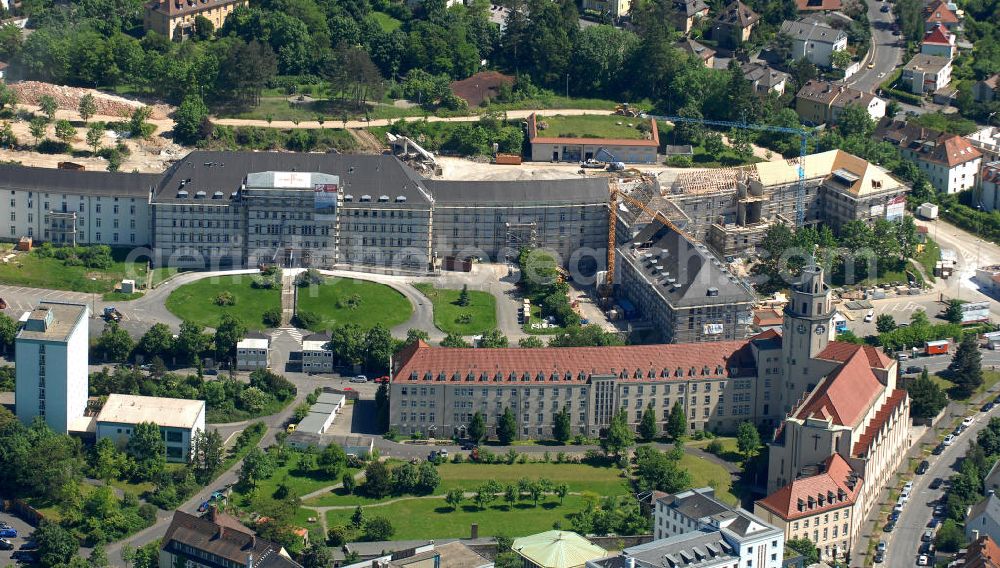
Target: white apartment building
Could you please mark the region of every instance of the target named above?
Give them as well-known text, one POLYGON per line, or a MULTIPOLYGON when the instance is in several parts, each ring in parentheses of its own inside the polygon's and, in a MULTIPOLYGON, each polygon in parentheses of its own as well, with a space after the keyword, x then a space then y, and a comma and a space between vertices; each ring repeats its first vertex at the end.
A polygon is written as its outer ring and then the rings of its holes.
POLYGON ((242 371, 251 371, 259 369, 265 369, 269 367, 269 350, 270 338, 267 336, 258 332, 249 332, 246 337, 237 343, 237 370, 242 371))
POLYGON ((309 335, 304 337, 302 343, 302 372, 307 373, 333 373, 333 355, 331 350, 324 348, 331 340, 330 332, 323 332, 309 335))
POLYGON ((26 236, 36 240, 68 245, 101 244, 112 246, 139 246, 151 244, 151 209, 148 199, 161 176, 154 174, 126 174, 110 175, 106 172, 95 172, 38 168, 27 168, 11 165, 1 165, 0 178, 5 191, 0 192, 0 221, 8 221, 0 226, 0 239, 13 240, 26 236))
POLYGON ((805 58, 816 66, 827 68, 833 67, 832 57, 835 52, 846 50, 848 41, 846 32, 818 22, 783 21, 780 32, 792 39, 792 57, 796 60, 805 58))
POLYGON ((968 140, 962 137, 886 118, 879 126, 875 134, 875 139, 887 141, 898 146, 904 158, 913 160, 926 175, 936 190, 950 194, 977 187, 982 163, 983 153, 968 140))
POLYGON ((42 417, 53 431, 64 434, 73 429, 75 419, 83 417, 87 402, 88 388, 89 308, 85 305, 42 301, 30 314, 15 339, 16 375, 15 400, 16 414, 23 423, 30 424, 38 417, 42 417))
POLYGON ((929 55, 922 53, 918 53, 903 67, 900 81, 912 94, 921 95, 928 93, 932 93, 948 85, 950 81, 952 66, 951 59, 935 55, 929 55))
POLYGON ((192 439, 198 431, 205 432, 205 421, 206 405, 205 401, 117 394, 110 394, 96 419, 96 441, 106 438, 112 439, 118 447, 124 448, 134 432, 136 425, 143 423, 155 423, 159 428, 166 447, 166 461, 177 462, 186 462, 191 454, 192 439))

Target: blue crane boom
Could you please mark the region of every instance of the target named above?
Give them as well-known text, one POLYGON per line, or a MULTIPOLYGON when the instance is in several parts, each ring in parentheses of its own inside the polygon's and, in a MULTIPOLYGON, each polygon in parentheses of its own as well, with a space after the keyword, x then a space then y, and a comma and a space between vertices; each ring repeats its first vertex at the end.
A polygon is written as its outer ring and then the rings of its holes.
POLYGON ((677 123, 682 122, 724 127, 795 134, 800 136, 800 153, 798 165, 798 186, 796 192, 796 227, 803 227, 805 219, 805 207, 804 203, 805 197, 805 157, 808 152, 808 139, 813 133, 807 129, 750 123, 743 121, 727 121, 685 117, 652 115, 643 113, 640 118, 677 123))

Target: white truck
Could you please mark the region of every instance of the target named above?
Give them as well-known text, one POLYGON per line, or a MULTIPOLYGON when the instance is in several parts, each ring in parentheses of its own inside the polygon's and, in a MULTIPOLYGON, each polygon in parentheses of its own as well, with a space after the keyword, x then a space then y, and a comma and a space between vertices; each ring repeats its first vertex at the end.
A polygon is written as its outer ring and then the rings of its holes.
POLYGON ((921 218, 929 220, 934 220, 938 218, 939 213, 939 209, 938 205, 930 203, 922 203, 917 209, 917 213, 921 218))

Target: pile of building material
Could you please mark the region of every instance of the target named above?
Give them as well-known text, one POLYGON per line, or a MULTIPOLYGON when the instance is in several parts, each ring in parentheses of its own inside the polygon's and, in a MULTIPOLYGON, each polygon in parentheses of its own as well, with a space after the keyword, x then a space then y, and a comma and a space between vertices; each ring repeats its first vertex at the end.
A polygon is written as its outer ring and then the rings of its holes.
POLYGON ((98 115, 125 117, 129 115, 137 108, 148 105, 151 110, 151 119, 165 119, 173 109, 167 104, 145 105, 140 102, 106 94, 95 90, 57 85, 34 81, 22 81, 10 85, 17 95, 19 102, 23 104, 37 106, 43 96, 51 96, 56 102, 59 109, 68 110, 76 110, 83 96, 87 94, 93 94, 98 115))

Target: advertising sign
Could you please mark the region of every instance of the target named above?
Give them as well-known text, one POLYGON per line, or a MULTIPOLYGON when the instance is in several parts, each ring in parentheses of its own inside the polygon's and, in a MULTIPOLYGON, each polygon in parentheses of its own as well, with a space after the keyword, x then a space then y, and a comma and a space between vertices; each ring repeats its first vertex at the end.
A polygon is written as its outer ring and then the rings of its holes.
POLYGON ((904 196, 897 196, 897 197, 889 201, 886 207, 885 214, 886 221, 895 221, 901 219, 904 214, 906 201, 904 196))
POLYGON ((311 182, 311 174, 303 172, 274 172, 274 188, 292 188, 303 189, 308 188, 311 182))
POLYGON ((884 205, 874 205, 870 207, 870 217, 877 217, 882 215, 885 209, 884 205))
POLYGON ((313 184, 314 198, 314 218, 317 220, 335 220, 339 185, 339 178, 335 178, 333 183, 313 184))
POLYGON ((711 323, 709 324, 704 324, 703 329, 703 335, 715 335, 723 333, 723 324, 719 323, 711 323))

